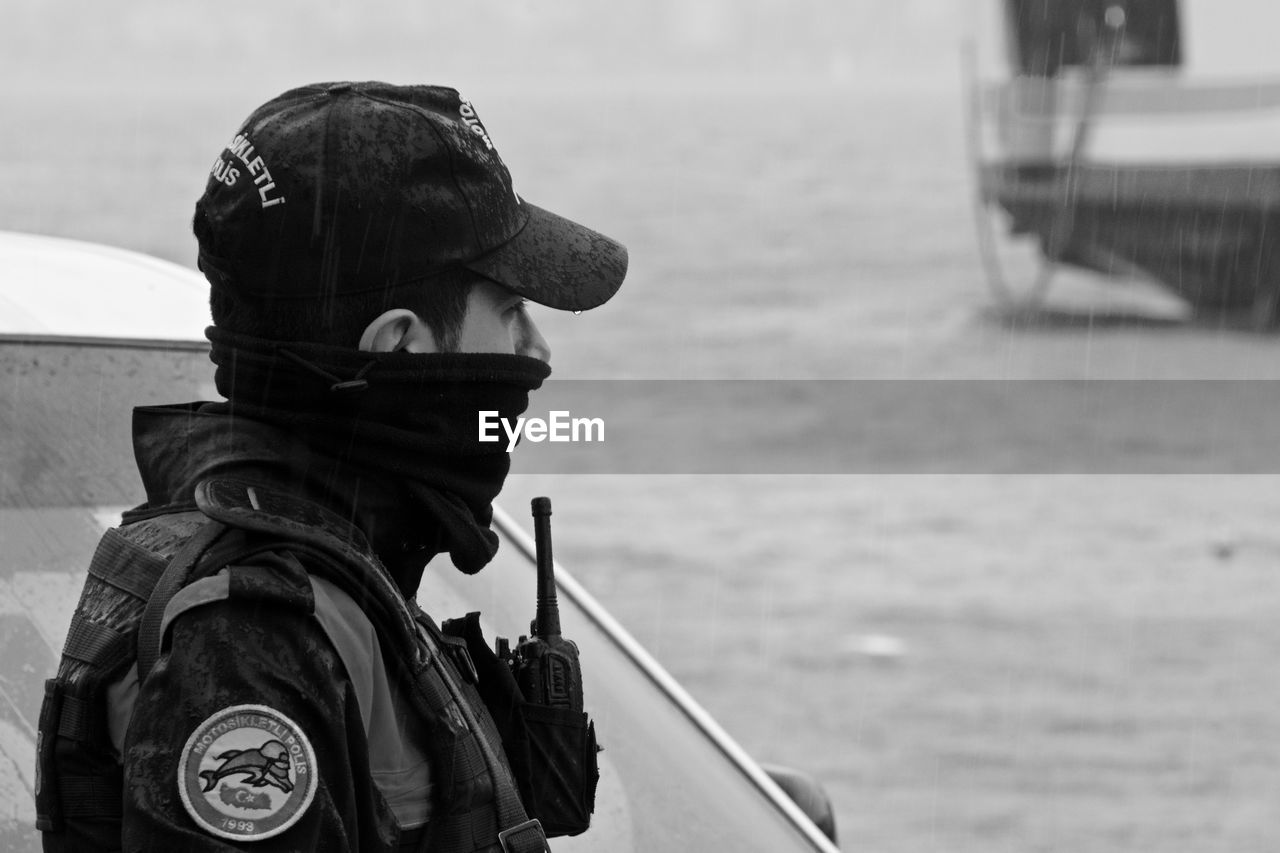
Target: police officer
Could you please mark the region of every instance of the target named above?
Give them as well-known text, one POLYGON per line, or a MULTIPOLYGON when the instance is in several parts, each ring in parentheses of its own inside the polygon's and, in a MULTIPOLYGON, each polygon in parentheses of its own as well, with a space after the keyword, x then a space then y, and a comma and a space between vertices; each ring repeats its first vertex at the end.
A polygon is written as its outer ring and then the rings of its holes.
POLYGON ((147 500, 104 537, 89 572, 57 677, 50 682, 41 721, 39 818, 47 849, 532 851, 545 849, 544 835, 515 796, 499 736, 477 692, 473 670, 413 598, 427 562, 444 553, 461 572, 478 572, 496 552, 491 505, 510 467, 504 444, 478 441, 478 411, 516 418, 549 372, 550 349, 526 310, 526 300, 575 312, 598 306, 620 287, 628 260, 621 244, 522 200, 474 107, 453 88, 334 82, 292 89, 255 110, 218 155, 194 216, 200 266, 210 283, 214 325, 208 330, 221 402, 144 408, 135 411, 135 449, 147 500))

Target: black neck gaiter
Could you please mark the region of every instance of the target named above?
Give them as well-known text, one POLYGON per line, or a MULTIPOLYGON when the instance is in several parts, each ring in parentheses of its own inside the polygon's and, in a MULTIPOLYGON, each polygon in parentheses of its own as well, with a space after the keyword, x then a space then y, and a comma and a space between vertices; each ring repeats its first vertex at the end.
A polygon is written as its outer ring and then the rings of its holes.
MULTIPOLYGON (((227 398, 226 413, 279 426, 300 437, 317 452, 399 484, 415 508, 428 515, 443 529, 454 566, 467 573, 479 572, 496 554, 497 537, 490 529, 493 500, 499 492, 511 465, 505 442, 480 442, 478 424, 480 411, 493 411, 512 421, 527 409, 529 392, 538 388, 551 372, 547 363, 519 355, 463 353, 372 353, 318 344, 275 342, 209 328, 217 391, 227 398)), ((413 542, 415 531, 405 530, 404 541, 413 542)))

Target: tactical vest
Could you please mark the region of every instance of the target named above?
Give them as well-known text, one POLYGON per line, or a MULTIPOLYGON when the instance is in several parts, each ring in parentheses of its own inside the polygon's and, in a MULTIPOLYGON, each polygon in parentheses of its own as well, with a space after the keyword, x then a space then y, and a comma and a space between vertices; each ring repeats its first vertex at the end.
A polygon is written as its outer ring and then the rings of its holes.
MULTIPOLYGON (((341 629, 353 621, 349 604, 354 600, 375 631, 390 675, 423 725, 434 794, 427 831, 421 834, 418 850, 501 853, 530 853, 549 849, 542 829, 521 807, 498 736, 478 694, 464 644, 445 636, 415 602, 407 602, 353 526, 318 505, 239 481, 210 478, 195 490, 196 511, 179 507, 126 517, 124 525, 106 532, 92 560, 56 677, 47 682, 37 747, 37 822, 47 850, 117 850, 121 847, 122 767, 116 749, 132 706, 127 692, 133 666, 143 682, 161 649, 170 623, 184 610, 225 596, 229 584, 217 577, 234 560, 232 571, 250 570, 254 554, 285 551, 306 567, 309 577, 260 585, 273 606, 309 606, 323 629, 351 674, 370 664, 358 659, 368 648, 341 629)), ((361 705, 367 727, 369 711, 361 705)))

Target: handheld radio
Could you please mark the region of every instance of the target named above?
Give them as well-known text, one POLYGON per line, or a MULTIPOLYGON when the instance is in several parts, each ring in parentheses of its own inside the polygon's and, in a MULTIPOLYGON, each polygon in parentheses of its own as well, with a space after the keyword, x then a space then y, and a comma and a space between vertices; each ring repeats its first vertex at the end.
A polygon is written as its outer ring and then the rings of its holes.
POLYGON ((582 676, 576 643, 561 637, 550 528, 551 503, 548 497, 535 497, 531 503, 535 535, 537 578, 537 604, 535 618, 531 621, 530 636, 521 636, 514 650, 510 649, 508 641, 500 636, 496 642, 498 656, 507 661, 527 702, 581 712, 583 708, 582 676))

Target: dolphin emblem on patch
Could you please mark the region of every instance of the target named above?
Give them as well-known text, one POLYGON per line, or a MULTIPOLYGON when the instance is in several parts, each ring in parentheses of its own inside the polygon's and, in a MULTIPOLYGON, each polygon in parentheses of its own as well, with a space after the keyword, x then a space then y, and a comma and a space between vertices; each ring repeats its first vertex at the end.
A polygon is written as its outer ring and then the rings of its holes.
POLYGON ((211 792, 222 778, 245 773, 249 778, 241 781, 255 787, 261 787, 268 784, 273 785, 288 793, 295 787, 289 780, 290 762, 287 750, 282 743, 274 739, 266 741, 260 748, 243 750, 231 749, 216 756, 222 763, 217 769, 200 771, 199 776, 206 782, 202 792, 211 792))
POLYGON ((260 704, 243 704, 221 708, 195 727, 185 745, 179 761, 177 786, 183 805, 198 829, 215 836, 236 841, 251 841, 275 837, 297 823, 312 805, 319 784, 315 751, 303 728, 279 710, 260 704))

